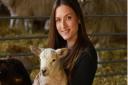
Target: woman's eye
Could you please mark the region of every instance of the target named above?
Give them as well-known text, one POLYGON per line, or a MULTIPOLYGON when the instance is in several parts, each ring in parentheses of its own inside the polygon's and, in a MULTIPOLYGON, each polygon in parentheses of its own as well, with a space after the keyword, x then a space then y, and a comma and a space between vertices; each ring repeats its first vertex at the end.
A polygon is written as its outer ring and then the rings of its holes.
POLYGON ((56 21, 55 19, 56 23, 61 21, 59 20, 61 19, 56 19, 56 21))
POLYGON ((71 16, 67 16, 67 19, 70 20, 71 20, 72 17, 71 16))

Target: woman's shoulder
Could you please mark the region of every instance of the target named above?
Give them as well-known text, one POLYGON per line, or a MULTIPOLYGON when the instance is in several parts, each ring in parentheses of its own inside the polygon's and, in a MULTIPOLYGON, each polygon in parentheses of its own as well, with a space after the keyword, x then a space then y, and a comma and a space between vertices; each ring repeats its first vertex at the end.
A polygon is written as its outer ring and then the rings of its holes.
POLYGON ((89 45, 81 49, 79 56, 78 61, 80 61, 83 60, 81 61, 86 60, 84 61, 88 60, 93 61, 97 61, 97 54, 95 49, 93 45, 89 45))
POLYGON ((82 48, 81 50, 81 54, 87 55, 90 56, 97 56, 96 50, 94 46, 91 44, 89 45, 88 45, 82 48))
POLYGON ((97 68, 97 56, 95 48, 92 46, 87 46, 86 48, 82 48, 78 58, 76 61, 73 71, 73 73, 74 75, 74 72, 78 72, 79 69, 80 72, 80 69, 87 69, 85 70, 89 69, 88 70, 92 69, 97 68), (77 71, 76 71, 76 70, 77 70, 77 71))

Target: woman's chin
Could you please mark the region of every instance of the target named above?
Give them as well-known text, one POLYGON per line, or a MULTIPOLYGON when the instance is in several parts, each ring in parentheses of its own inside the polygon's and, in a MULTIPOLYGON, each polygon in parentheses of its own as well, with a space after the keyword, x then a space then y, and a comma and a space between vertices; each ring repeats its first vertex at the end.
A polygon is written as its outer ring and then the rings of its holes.
POLYGON ((64 40, 68 40, 70 38, 68 37, 63 37, 64 40))

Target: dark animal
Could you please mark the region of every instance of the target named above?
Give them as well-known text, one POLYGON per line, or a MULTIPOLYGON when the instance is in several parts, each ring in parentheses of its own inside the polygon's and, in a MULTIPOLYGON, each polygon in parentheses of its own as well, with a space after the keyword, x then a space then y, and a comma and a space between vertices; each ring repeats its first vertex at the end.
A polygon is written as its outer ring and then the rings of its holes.
POLYGON ((27 71, 24 66, 19 60, 11 58, 8 58, 4 59, 6 58, 2 59, 0 57, 0 85, 32 85, 31 82, 29 75, 27 72, 27 71))

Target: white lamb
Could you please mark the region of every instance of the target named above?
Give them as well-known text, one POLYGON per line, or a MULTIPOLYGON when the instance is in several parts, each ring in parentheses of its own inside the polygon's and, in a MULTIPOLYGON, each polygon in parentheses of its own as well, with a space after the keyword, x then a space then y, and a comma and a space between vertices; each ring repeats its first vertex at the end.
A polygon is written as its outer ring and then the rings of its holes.
MULTIPOLYGON (((53 4, 53 0, 0 0, 1 3, 6 7, 7 7, 9 11, 11 16, 13 17, 14 16, 22 16, 20 17, 33 16, 40 17, 45 16, 49 16, 51 13, 52 6, 53 4)), ((33 20, 29 19, 23 19, 24 21, 24 23, 23 23, 26 30, 29 30, 27 29, 32 27, 32 24, 33 20)), ((11 28, 19 26, 19 24, 21 20, 19 22, 19 19, 11 19, 10 22, 10 28, 11 28)), ((39 19, 35 19, 41 21, 41 18, 37 18, 39 19)))
POLYGON ((42 49, 40 50, 39 48, 31 47, 31 49, 32 53, 33 53, 38 56, 40 57, 40 71, 34 80, 34 81, 33 85, 67 85, 67 79, 64 69, 63 70, 62 58, 66 56, 68 52, 68 49, 67 48, 63 48, 55 50, 50 48, 42 49))

